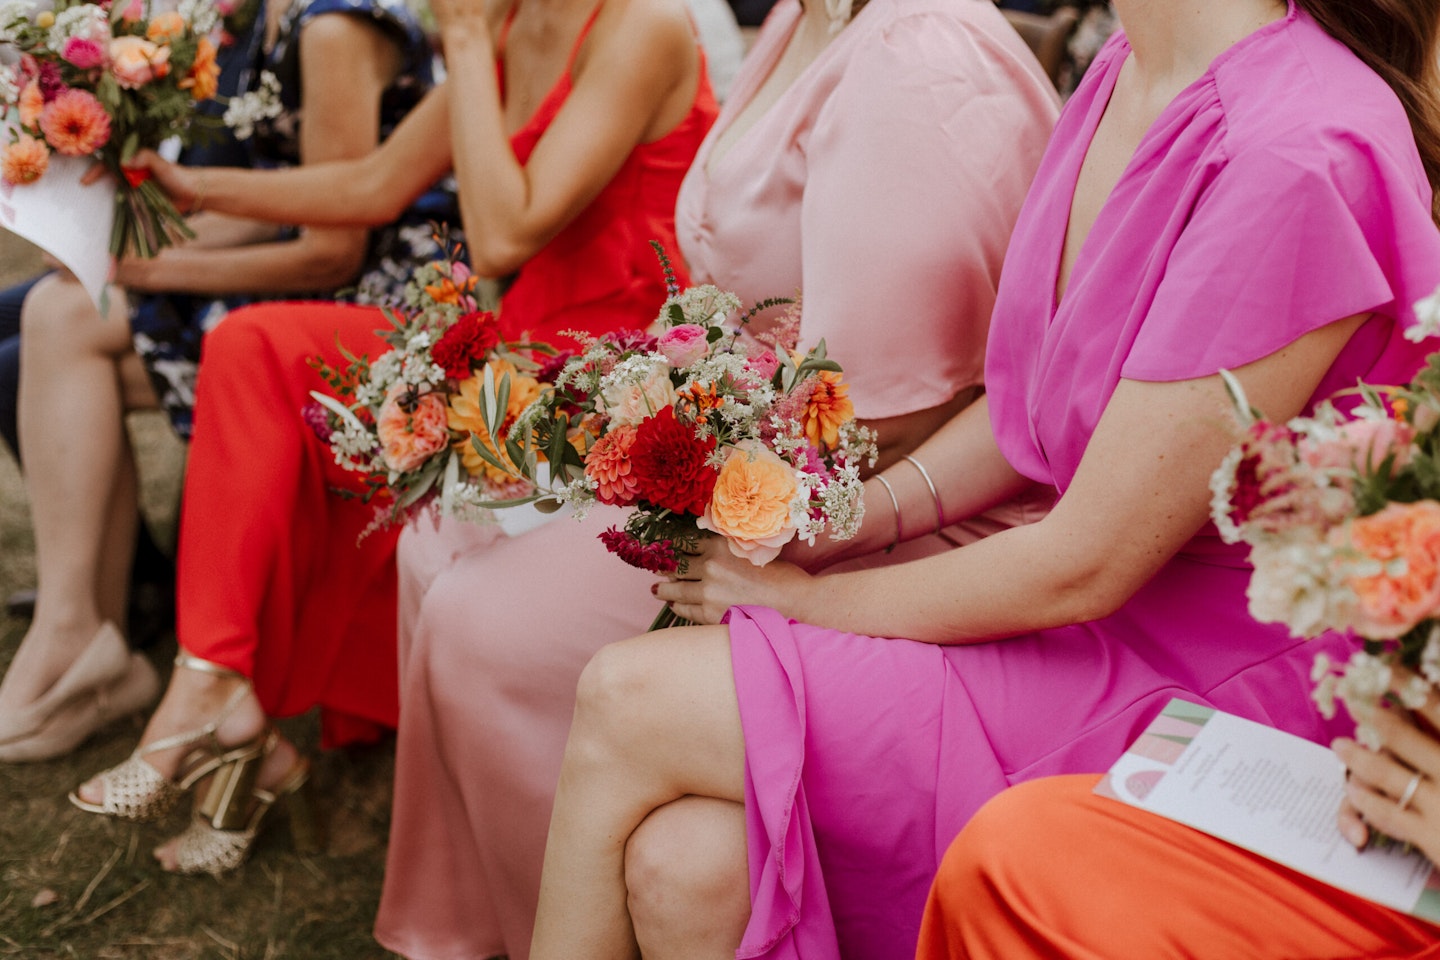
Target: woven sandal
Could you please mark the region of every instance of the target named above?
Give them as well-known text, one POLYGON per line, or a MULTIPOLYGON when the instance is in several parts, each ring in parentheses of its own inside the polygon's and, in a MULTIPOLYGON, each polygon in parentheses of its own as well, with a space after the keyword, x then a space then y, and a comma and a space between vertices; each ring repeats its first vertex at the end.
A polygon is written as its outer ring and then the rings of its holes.
MULTIPOLYGON (((289 819, 292 841, 297 853, 318 853, 320 846, 316 813, 310 786, 310 763, 301 756, 282 782, 272 790, 257 788, 242 790, 239 779, 217 775, 197 809, 191 823, 178 839, 176 854, 177 872, 184 874, 205 874, 219 876, 241 865, 248 856, 270 811, 283 801, 289 819)), ((265 755, 273 750, 278 737, 272 732, 265 745, 265 755)))
MULTIPOLYGON (((100 803, 90 803, 71 790, 69 801, 81 810, 132 821, 152 821, 169 812, 203 777, 228 771, 227 780, 239 775, 253 777, 265 750, 266 732, 239 746, 221 745, 217 735, 218 728, 252 690, 247 682, 232 693, 215 717, 199 728, 159 740, 137 749, 123 762, 98 775, 105 795, 100 803), (189 745, 196 746, 182 761, 177 777, 168 779, 144 758, 148 755, 189 745)), ((175 659, 176 666, 226 677, 244 677, 239 673, 182 652, 175 659)))

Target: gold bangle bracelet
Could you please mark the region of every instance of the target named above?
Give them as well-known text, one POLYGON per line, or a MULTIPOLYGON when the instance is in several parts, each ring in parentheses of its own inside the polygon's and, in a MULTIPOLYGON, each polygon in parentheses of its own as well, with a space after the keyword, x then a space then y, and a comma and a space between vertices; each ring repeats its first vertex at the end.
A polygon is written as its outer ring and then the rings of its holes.
POLYGON ((902 540, 902 530, 900 509, 897 497, 890 483, 882 475, 877 473, 875 477, 887 491, 895 513, 896 531, 895 540, 885 549, 885 553, 891 553, 902 540))
POLYGON ((931 493, 935 505, 937 516, 936 534, 940 533, 946 525, 942 503, 935 484, 927 470, 918 460, 909 454, 905 454, 902 458, 913 464, 920 473, 931 493))

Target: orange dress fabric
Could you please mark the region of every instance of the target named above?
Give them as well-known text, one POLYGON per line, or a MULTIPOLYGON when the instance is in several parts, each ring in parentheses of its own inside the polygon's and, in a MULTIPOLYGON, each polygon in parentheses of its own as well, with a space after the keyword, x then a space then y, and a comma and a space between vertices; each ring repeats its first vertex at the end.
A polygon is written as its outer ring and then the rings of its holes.
MULTIPOLYGON (((178 546, 177 637, 185 651, 250 675, 266 713, 280 718, 323 707, 322 746, 369 740, 398 722, 395 550, 400 528, 378 529, 360 539, 375 517, 375 508, 333 492, 359 489, 358 474, 343 472, 300 417, 312 390, 329 390, 306 361, 318 355, 333 365, 342 362, 336 344, 375 357, 389 348, 374 333, 388 324, 377 308, 294 302, 257 304, 232 312, 204 341, 178 546)), ((663 273, 648 241, 654 238, 675 256, 681 283, 688 282, 678 261, 674 222, 675 199, 687 167, 718 109, 703 70, 691 111, 668 135, 635 148, 615 176, 586 209, 521 268, 501 300, 500 321, 504 336, 564 343, 561 331, 603 332, 647 326, 666 296, 663 273)), ((523 165, 570 93, 569 69, 510 143, 523 165)), ((594 15, 570 54, 572 67, 594 15)))
POLYGON ((953 842, 939 870, 924 914, 917 960, 1023 960, 1027 958, 1066 958, 1070 960, 1160 960, 1197 957, 1308 960, 1315 958, 1440 958, 1440 928, 1348 894, 1173 821, 1093 794, 1095 775, 1038 779, 1009 789, 986 804, 953 842))

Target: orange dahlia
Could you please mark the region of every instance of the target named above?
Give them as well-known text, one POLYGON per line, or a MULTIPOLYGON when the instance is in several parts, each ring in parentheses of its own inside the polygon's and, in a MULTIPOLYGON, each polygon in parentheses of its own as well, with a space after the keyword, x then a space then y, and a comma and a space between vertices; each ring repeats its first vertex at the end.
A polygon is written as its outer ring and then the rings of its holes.
POLYGON ((853 405, 848 396, 848 386, 843 383, 841 374, 830 371, 819 371, 818 381, 810 395, 804 415, 804 431, 808 440, 822 450, 835 449, 839 440, 839 426, 854 417, 853 405))
POLYGON ((95 152, 109 140, 111 128, 109 117, 100 101, 91 93, 76 89, 70 89, 61 93, 45 106, 39 118, 39 125, 49 145, 58 153, 69 156, 83 156, 95 152))
POLYGON ((19 185, 33 183, 45 173, 48 165, 49 151, 43 142, 33 137, 21 134, 16 142, 6 147, 0 157, 0 177, 7 183, 19 185))
POLYGON ((618 425, 597 440, 585 455, 585 474, 596 483, 596 497, 602 503, 623 506, 632 505, 635 501, 639 482, 633 474, 630 459, 630 451, 636 437, 636 427, 629 425, 618 425))

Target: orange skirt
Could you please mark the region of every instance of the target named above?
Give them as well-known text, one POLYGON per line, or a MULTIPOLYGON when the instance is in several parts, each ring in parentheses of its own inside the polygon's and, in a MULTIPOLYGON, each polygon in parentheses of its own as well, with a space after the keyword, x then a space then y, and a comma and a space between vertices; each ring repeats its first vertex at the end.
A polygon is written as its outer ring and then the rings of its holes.
POLYGON ((1440 958, 1440 928, 1345 893, 1170 820, 1092 794, 1094 775, 1041 779, 1009 789, 984 806, 953 843, 940 868, 926 908, 917 956, 921 960, 949 958, 1008 960, 1037 957, 1077 960, 1156 960, 1185 957, 1246 958, 1440 958))
POLYGON ((398 714, 395 551, 398 527, 360 536, 375 516, 375 507, 337 495, 333 489, 360 491, 359 474, 343 470, 300 416, 312 390, 329 390, 306 360, 320 355, 332 364, 340 362, 337 340, 353 353, 375 357, 389 348, 374 332, 387 324, 378 308, 309 302, 259 304, 234 311, 205 339, 196 395, 194 434, 187 465, 178 548, 177 638, 186 651, 249 675, 268 714, 281 718, 322 706, 324 746, 375 739, 383 727, 395 727, 398 714))

